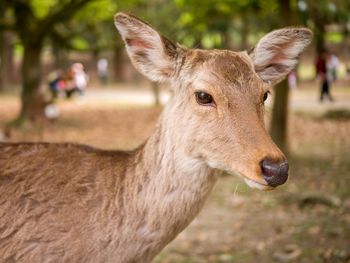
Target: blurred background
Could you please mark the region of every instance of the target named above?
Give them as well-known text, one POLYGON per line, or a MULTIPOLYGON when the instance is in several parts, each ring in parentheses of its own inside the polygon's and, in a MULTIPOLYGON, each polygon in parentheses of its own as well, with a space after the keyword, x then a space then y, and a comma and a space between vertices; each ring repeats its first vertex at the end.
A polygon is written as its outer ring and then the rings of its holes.
POLYGON ((235 50, 250 50, 263 35, 274 29, 289 26, 306 26, 314 32, 314 41, 302 55, 298 66, 284 81, 274 88, 266 107, 266 124, 274 140, 288 155, 291 166, 291 177, 288 184, 272 192, 261 192, 249 189, 240 179, 227 175, 222 176, 202 212, 189 227, 156 258, 155 262, 340 262, 350 262, 350 0, 200 0, 0 0, 0 141, 22 141, 79 142, 106 149, 133 149, 144 141, 151 133, 159 115, 170 94, 167 84, 152 83, 135 71, 128 59, 122 42, 113 24, 113 15, 118 11, 129 12, 147 21, 166 37, 187 47, 204 48, 221 48, 235 50))

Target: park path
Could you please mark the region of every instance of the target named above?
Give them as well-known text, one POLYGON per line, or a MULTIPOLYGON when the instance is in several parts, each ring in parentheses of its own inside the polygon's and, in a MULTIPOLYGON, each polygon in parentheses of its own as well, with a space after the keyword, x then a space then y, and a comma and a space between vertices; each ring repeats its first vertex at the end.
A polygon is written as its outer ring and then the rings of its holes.
MULTIPOLYGON (((128 88, 89 88, 84 96, 81 101, 88 104, 94 104, 115 105, 154 105, 154 96, 151 90, 149 89, 132 87, 128 88)), ((162 104, 165 104, 171 94, 168 91, 162 90, 160 94, 162 104)))

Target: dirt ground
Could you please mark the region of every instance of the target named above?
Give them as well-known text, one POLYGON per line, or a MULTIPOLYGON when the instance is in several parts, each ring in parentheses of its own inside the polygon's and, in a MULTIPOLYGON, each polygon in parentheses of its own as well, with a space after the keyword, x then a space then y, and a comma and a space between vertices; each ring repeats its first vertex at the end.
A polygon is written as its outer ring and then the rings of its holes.
MULTIPOLYGON (((187 229, 183 232, 155 259, 155 263, 191 263, 214 262, 250 263, 291 262, 309 263, 326 262, 350 262, 350 121, 349 112, 338 110, 317 115, 301 110, 291 114, 289 135, 292 152, 290 157, 291 175, 288 184, 270 192, 262 192, 248 188, 243 181, 233 176, 223 175, 220 179, 203 210, 187 229)), ((90 106, 77 100, 60 103, 61 115, 59 120, 43 127, 27 127, 20 131, 11 131, 11 141, 65 141, 78 142, 109 149, 132 149, 144 141, 152 131, 162 109, 145 106, 100 107, 96 105, 90 106)), ((18 102, 13 96, 1 96, 0 101, 0 129, 15 116, 19 106, 18 102)))

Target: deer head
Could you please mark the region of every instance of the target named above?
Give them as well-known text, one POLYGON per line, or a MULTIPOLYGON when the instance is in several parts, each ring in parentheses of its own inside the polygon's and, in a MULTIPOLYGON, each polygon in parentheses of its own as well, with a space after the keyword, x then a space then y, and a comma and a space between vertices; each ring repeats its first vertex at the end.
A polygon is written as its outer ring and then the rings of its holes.
POLYGON ((282 80, 296 65, 299 55, 312 40, 312 32, 305 28, 289 28, 273 31, 262 38, 251 52, 235 52, 227 50, 212 50, 190 49, 174 44, 162 36, 149 25, 135 17, 119 12, 115 17, 115 24, 125 43, 128 54, 133 64, 140 72, 153 81, 170 81, 174 95, 165 110, 165 121, 171 135, 176 143, 176 148, 181 149, 183 155, 203 162, 208 166, 215 169, 223 170, 229 173, 241 175, 250 186, 264 190, 271 189, 284 183, 288 177, 288 164, 285 156, 273 142, 264 126, 264 102, 268 95, 268 88, 282 80))

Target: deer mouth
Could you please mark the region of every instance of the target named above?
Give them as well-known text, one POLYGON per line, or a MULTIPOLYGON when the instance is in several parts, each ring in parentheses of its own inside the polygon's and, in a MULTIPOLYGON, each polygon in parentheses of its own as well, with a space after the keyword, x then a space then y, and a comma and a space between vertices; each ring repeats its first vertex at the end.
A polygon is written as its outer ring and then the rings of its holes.
POLYGON ((235 174, 242 178, 249 187, 257 189, 264 191, 273 190, 275 187, 270 186, 249 178, 249 177, 239 172, 236 171, 232 174, 235 174))
POLYGON ((230 169, 220 169, 218 165, 217 164, 212 162, 213 163, 209 163, 209 167, 213 168, 214 169, 218 169, 223 171, 231 175, 237 175, 242 178, 249 187, 257 189, 264 191, 267 191, 275 189, 275 187, 271 186, 266 183, 266 184, 260 182, 256 180, 254 180, 250 178, 241 172, 236 169, 228 170, 230 169))
POLYGON ((274 188, 274 187, 264 184, 261 183, 251 179, 245 176, 243 176, 244 179, 246 183, 249 187, 254 188, 265 191, 273 190, 274 188))

